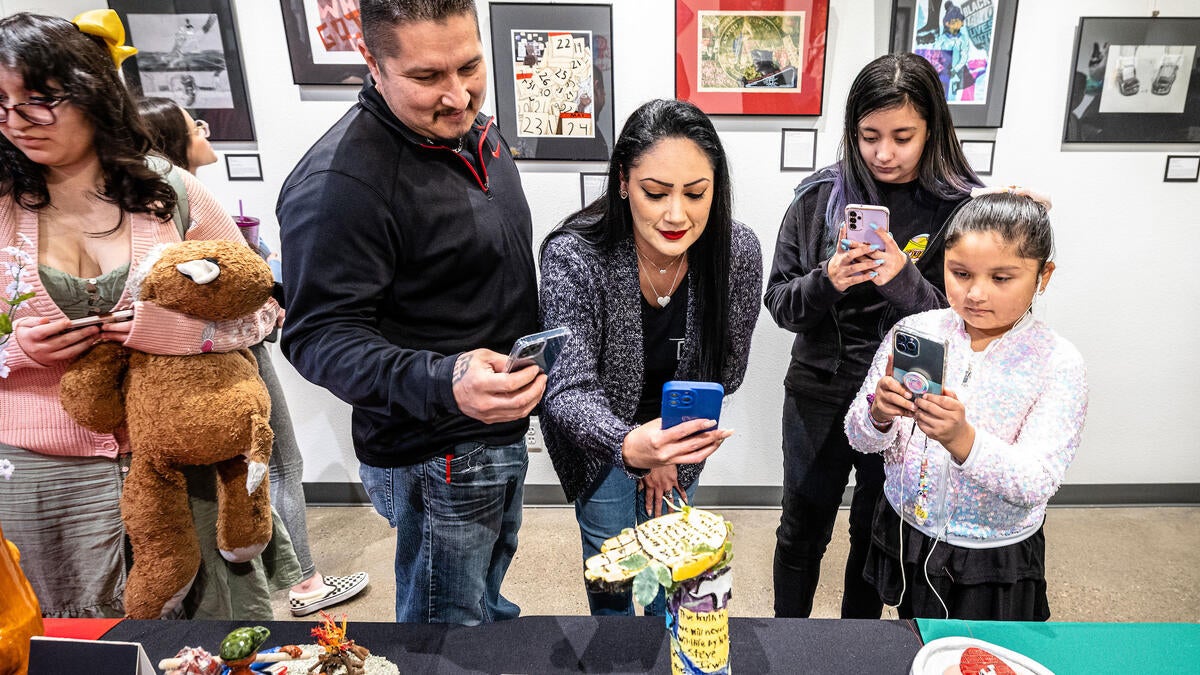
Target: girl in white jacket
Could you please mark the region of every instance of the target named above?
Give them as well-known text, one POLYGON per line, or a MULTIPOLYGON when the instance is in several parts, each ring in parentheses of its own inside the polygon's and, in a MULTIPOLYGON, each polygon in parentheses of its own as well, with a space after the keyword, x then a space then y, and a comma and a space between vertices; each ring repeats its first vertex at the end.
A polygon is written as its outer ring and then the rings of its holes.
POLYGON ((1031 314, 1034 298, 1046 289, 1054 270, 1048 202, 1021 190, 981 195, 964 206, 948 227, 945 261, 946 292, 951 308, 920 313, 901 320, 885 339, 845 423, 850 444, 863 453, 882 453, 885 459, 886 485, 874 517, 872 545, 864 573, 886 603, 897 605, 900 616, 998 620, 1046 620, 1049 616, 1044 569, 1045 540, 1042 528, 1047 500, 1056 492, 1078 447, 1087 407, 1086 373, 1080 352, 1031 314), (897 330, 915 331, 946 343, 942 393, 916 394, 893 376, 893 346, 897 330))

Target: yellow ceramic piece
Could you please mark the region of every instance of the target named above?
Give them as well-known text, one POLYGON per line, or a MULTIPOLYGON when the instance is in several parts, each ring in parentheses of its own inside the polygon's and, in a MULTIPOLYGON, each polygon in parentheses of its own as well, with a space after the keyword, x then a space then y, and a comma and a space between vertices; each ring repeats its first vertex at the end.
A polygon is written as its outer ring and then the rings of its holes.
POLYGON ((619 583, 631 580, 652 561, 657 561, 671 570, 672 580, 677 581, 693 578, 713 567, 723 558, 728 529, 724 518, 718 514, 686 506, 680 511, 669 513, 641 524, 635 529, 627 529, 604 543, 599 554, 588 559, 585 564, 585 578, 590 581, 619 583))
POLYGON ((19 567, 19 553, 16 546, 6 540, 0 529, 0 673, 11 673, 23 675, 27 672, 30 636, 45 634, 38 601, 29 583, 19 567))

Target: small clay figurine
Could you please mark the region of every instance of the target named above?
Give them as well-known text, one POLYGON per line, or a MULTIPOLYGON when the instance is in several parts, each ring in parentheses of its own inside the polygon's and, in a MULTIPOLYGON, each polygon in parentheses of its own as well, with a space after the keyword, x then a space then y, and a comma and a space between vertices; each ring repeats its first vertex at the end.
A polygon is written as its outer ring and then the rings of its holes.
POLYGON ((254 662, 258 651, 270 635, 270 631, 262 626, 238 628, 228 634, 221 644, 219 656, 230 669, 230 675, 253 675, 250 665, 254 662))

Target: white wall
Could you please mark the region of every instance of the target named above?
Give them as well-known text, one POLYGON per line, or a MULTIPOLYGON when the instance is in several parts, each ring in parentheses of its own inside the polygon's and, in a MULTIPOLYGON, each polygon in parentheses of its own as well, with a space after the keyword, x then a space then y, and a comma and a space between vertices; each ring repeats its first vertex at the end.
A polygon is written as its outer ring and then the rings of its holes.
MULTIPOLYGON (((1200 186, 1161 182, 1167 151, 1197 153, 1200 146, 1063 146, 1060 142, 1075 30, 1080 15, 1146 17, 1154 7, 1165 16, 1200 15, 1196 0, 1099 0, 1055 2, 1023 0, 1017 20, 1004 127, 997 130, 963 130, 961 138, 996 140, 993 183, 1030 185, 1053 194, 1059 270, 1041 302, 1041 314, 1081 349, 1090 367, 1091 408, 1083 445, 1067 477, 1070 483, 1200 483, 1200 446, 1195 415, 1200 406, 1195 380, 1200 373, 1197 266, 1189 232, 1200 231, 1200 186)), ((778 226, 794 185, 806 175, 777 171, 781 127, 818 129, 818 167, 834 161, 845 96, 856 71, 886 49, 890 0, 831 0, 824 107, 822 117, 723 117, 714 119, 729 152, 735 183, 735 216, 758 231, 768 267, 778 226)), ((296 160, 355 100, 355 88, 300 88, 292 83, 278 2, 234 0, 258 142, 219 145, 218 151, 261 152, 265 182, 227 183, 222 162, 198 174, 232 211, 241 198, 248 213, 263 217, 264 235, 274 247, 279 233, 273 215, 278 188, 296 160)), ((705 470, 705 485, 780 485, 780 408, 791 335, 776 327, 765 312, 760 319, 745 385, 727 401, 722 425, 739 430, 705 470)), ((613 0, 616 126, 645 99, 673 96, 674 3, 667 0, 613 0)), ((348 407, 300 378, 280 356, 276 361, 306 458, 306 482, 357 481, 357 469, 350 441, 348 407)), ((524 162, 520 166, 535 225, 535 241, 579 205, 578 171, 603 171, 603 164, 524 162)), ((100 4, 90 0, 0 0, 0 13, 30 9, 68 16, 100 4)), ((533 457, 529 479, 532 484, 556 482, 545 453, 533 457)), ((480 5, 486 52, 490 54, 486 2, 480 5)))

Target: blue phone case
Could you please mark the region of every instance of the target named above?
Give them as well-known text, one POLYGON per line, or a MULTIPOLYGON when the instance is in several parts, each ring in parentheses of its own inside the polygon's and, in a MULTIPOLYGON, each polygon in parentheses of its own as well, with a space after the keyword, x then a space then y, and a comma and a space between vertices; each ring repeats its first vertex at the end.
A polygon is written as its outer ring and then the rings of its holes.
POLYGON ((670 381, 664 384, 662 392, 662 428, 665 429, 693 419, 709 419, 719 422, 724 393, 723 387, 720 383, 681 381, 670 381))

